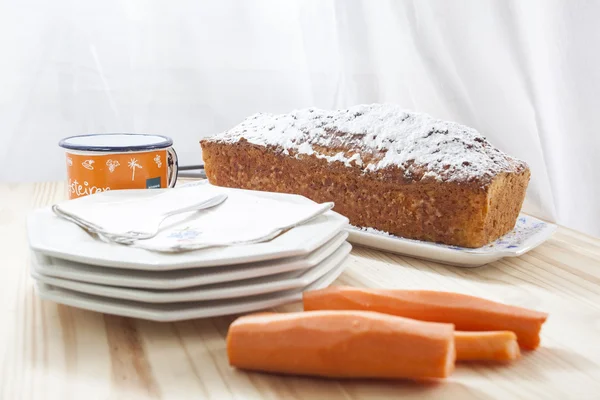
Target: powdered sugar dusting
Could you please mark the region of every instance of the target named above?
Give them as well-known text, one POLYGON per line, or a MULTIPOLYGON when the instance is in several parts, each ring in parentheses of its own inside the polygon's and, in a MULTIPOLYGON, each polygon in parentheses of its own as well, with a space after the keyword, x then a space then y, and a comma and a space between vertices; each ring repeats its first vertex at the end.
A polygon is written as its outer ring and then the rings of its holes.
POLYGON ((391 237, 397 237, 387 232, 375 229, 376 228, 366 227, 353 227, 353 228, 363 232, 368 233, 384 236, 391 237))
POLYGON ((408 179, 417 181, 430 179, 448 181, 488 181, 497 174, 503 172, 515 172, 526 168, 525 164, 506 155, 494 147, 474 129, 457 123, 439 120, 425 114, 409 111, 392 104, 356 105, 348 109, 336 110, 324 110, 313 108, 299 110, 279 115, 261 113, 253 115, 227 132, 214 136, 209 140, 232 143, 244 139, 256 145, 274 147, 285 154, 297 156, 310 155, 333 162, 343 162, 346 166, 360 168, 366 173, 392 167, 400 168, 408 179))

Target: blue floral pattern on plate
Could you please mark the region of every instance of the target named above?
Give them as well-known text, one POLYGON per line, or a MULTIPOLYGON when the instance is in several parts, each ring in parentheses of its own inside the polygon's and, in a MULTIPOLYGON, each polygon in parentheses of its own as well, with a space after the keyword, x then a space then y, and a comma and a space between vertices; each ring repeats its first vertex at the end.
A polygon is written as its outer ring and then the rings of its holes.
POLYGON ((202 232, 188 227, 184 227, 184 228, 176 230, 169 234, 169 235, 166 237, 175 239, 179 242, 184 242, 195 239, 196 238, 202 234, 202 232))

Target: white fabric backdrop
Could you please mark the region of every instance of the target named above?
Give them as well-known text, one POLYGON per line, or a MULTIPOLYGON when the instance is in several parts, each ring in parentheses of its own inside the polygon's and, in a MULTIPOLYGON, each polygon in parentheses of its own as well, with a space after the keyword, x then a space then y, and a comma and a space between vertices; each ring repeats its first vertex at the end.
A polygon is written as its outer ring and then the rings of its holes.
POLYGON ((343 107, 358 103, 390 102, 473 126, 486 135, 495 146, 530 163, 533 175, 525 209, 534 214, 600 237, 600 169, 596 155, 600 150, 599 118, 600 66, 600 30, 597 26, 600 2, 561 0, 436 1, 363 0, 168 1, 124 0, 82 1, 0 0, 0 133, 0 181, 37 181, 64 178, 64 161, 56 141, 67 135, 101 132, 140 132, 163 134, 173 137, 183 164, 200 163, 199 138, 229 128, 254 111, 284 112, 313 105, 326 108, 343 107))

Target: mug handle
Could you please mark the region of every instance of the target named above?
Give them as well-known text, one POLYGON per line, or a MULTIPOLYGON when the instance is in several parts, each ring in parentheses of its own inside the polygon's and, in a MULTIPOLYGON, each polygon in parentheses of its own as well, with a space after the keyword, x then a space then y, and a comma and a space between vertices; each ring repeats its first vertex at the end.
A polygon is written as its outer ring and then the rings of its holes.
POLYGON ((168 162, 168 169, 170 166, 170 172, 168 175, 168 188, 172 188, 176 185, 178 174, 178 157, 176 152, 173 147, 169 147, 167 150, 168 159, 172 162, 168 162))

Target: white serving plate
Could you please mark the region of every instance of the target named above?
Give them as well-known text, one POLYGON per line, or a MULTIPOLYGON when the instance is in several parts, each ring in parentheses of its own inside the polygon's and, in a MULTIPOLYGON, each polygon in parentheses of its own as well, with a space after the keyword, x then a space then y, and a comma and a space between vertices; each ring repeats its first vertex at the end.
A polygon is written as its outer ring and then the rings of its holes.
POLYGON ((361 230, 355 227, 350 227, 348 241, 354 244, 390 252, 462 267, 477 267, 505 257, 517 257, 533 249, 551 237, 558 226, 521 213, 518 219, 514 230, 489 245, 476 249, 458 247, 397 237, 383 232, 361 230))
POLYGON ((342 273, 345 266, 343 262, 321 278, 304 288, 268 294, 232 299, 185 303, 149 304, 131 301, 114 299, 81 293, 56 287, 42 283, 36 283, 36 289, 39 296, 44 299, 75 307, 103 313, 144 319, 165 322, 202 318, 244 313, 267 309, 285 304, 301 301, 303 291, 320 289, 329 286, 342 273))
POLYGON ((347 240, 348 233, 343 231, 315 251, 305 256, 280 259, 230 266, 222 266, 211 268, 188 269, 169 271, 146 271, 99 267, 46 256, 32 251, 32 270, 35 274, 43 276, 102 285, 148 289, 169 290, 243 280, 294 271, 306 270, 319 264, 339 248, 347 240))
MULTIPOLYGON (((76 225, 58 217, 48 207, 34 211, 28 218, 27 224, 30 247, 35 251, 47 256, 98 266, 155 271, 160 271, 239 264, 307 255, 326 243, 348 226, 348 219, 340 214, 330 211, 305 224, 289 230, 270 241, 262 243, 211 248, 179 253, 161 253, 97 240, 76 225)), ((313 201, 301 196, 264 192, 255 192, 256 195, 297 203, 313 201)))
POLYGON ((138 289, 93 284, 44 276, 33 271, 31 275, 37 281, 54 286, 83 293, 118 299, 129 300, 147 303, 169 303, 203 301, 236 298, 284 291, 294 289, 300 289, 309 285, 325 275, 346 259, 352 247, 349 243, 343 243, 336 251, 317 266, 303 271, 295 271, 263 277, 233 282, 229 282, 205 286, 201 286, 180 290, 160 290, 138 289))

